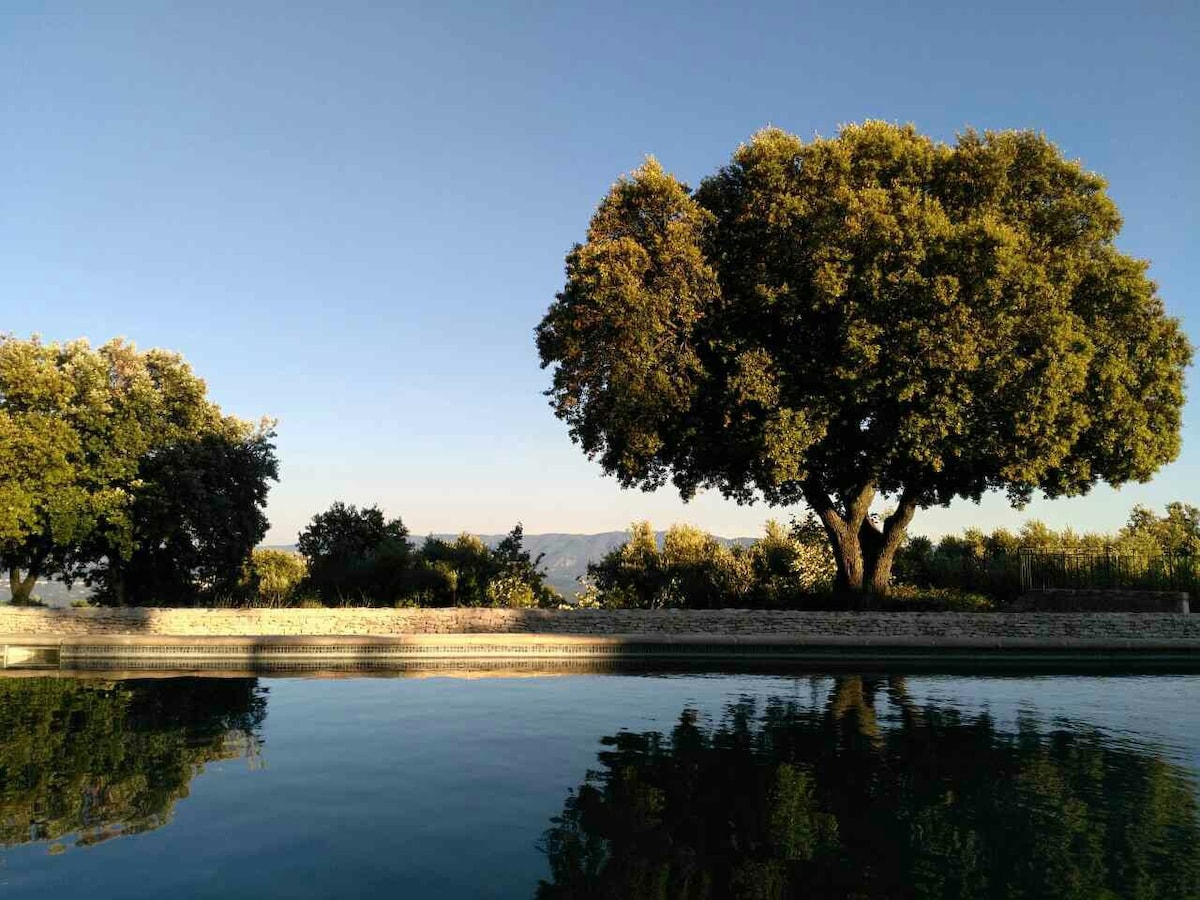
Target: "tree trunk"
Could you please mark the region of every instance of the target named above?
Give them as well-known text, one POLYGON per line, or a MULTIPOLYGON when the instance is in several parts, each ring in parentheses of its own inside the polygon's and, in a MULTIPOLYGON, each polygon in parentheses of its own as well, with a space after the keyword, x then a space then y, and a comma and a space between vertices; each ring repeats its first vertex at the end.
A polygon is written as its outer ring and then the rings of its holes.
POLYGON ((874 485, 868 485, 843 497, 840 511, 825 490, 813 484, 806 484, 804 490, 806 500, 822 523, 832 548, 837 569, 835 588, 838 593, 859 594, 863 592, 866 561, 860 539, 860 530, 866 518, 875 493, 874 485))
POLYGON ((892 564, 916 509, 916 502, 907 491, 901 494, 897 509, 886 517, 881 528, 870 519, 869 510, 876 493, 874 485, 867 485, 845 495, 840 511, 826 492, 808 484, 805 489, 806 500, 823 524, 834 554, 837 570, 835 589, 840 593, 855 595, 886 595, 890 587, 892 564))
POLYGON ((906 534, 906 530, 915 513, 916 503, 902 494, 899 507, 885 518, 882 529, 869 520, 865 520, 862 527, 864 533, 860 537, 860 541, 867 550, 866 557, 867 561, 864 588, 866 593, 882 596, 887 594, 890 588, 892 564, 906 534))
POLYGON ((37 571, 33 569, 27 571, 26 576, 22 576, 18 568, 14 567, 9 570, 11 602, 17 605, 26 604, 31 600, 33 591, 37 581, 37 571))
POLYGON ((869 559, 864 551, 860 535, 845 530, 833 542, 833 550, 837 566, 837 582, 836 587, 839 592, 862 593, 867 583, 869 559))

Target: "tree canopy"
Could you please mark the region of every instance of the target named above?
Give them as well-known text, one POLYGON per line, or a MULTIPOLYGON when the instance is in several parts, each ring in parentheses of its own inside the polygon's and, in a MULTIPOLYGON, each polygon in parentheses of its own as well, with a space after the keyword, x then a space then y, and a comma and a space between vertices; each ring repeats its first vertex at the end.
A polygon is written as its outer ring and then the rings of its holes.
POLYGON ((136 550, 149 551, 168 542, 167 531, 177 535, 201 525, 200 505, 209 504, 208 534, 218 536, 208 544, 229 549, 232 536, 239 536, 237 553, 248 554, 265 529, 261 514, 268 479, 276 477, 270 422, 254 425, 224 414, 206 395, 206 386, 179 354, 156 349, 140 352, 131 344, 117 339, 95 348, 83 340, 55 344, 0 335, 0 563, 9 571, 14 600, 27 599, 39 575, 58 574, 73 577, 124 568, 136 550), (138 508, 145 512, 147 504, 157 505, 157 533, 138 528, 138 508), (218 455, 225 460, 215 469, 206 469, 218 455), (166 506, 174 509, 174 523, 167 522, 166 506), (195 501, 183 515, 188 497, 195 501))
POLYGON ((142 462, 131 508, 133 548, 126 556, 110 546, 88 570, 85 578, 98 589, 95 599, 121 605, 190 605, 225 598, 239 591, 242 572, 257 544, 265 537, 269 524, 264 512, 270 481, 278 478, 278 466, 269 430, 234 428, 227 432, 212 433, 162 448, 142 462))
POLYGON ((774 127, 758 132, 694 192, 652 160, 614 184, 566 261, 566 284, 536 330, 542 366, 552 368, 551 403, 577 443, 625 486, 656 489, 671 481, 685 498, 711 487, 740 502, 807 503, 819 516, 835 550, 841 587, 886 591, 892 558, 916 509, 1000 490, 1018 505, 1040 492, 1051 498, 1085 493, 1099 482, 1144 481, 1179 452, 1184 373, 1193 353, 1176 320, 1169 317, 1143 262, 1114 246, 1122 221, 1103 181, 1034 132, 964 132, 954 145, 939 143, 909 127, 869 121, 808 142, 774 127), (870 507, 880 493, 893 499, 894 510, 877 524, 870 507))

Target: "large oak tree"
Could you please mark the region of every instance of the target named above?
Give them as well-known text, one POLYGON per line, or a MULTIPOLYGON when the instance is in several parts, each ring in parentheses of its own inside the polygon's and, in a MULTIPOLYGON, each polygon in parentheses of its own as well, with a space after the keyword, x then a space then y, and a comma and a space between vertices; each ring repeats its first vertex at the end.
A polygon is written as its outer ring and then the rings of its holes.
POLYGON ((839 585, 848 590, 887 591, 892 560, 917 509, 999 490, 1019 505, 1039 491, 1050 498, 1082 494, 1099 482, 1144 481, 1179 452, 1184 373, 1193 352, 1175 319, 1168 317, 1144 263, 1114 245, 1122 222, 1103 179, 1068 160, 1044 136, 1029 132, 965 132, 952 147, 897 125, 871 121, 810 142, 774 128, 759 131, 693 193, 652 159, 613 186, 592 218, 586 241, 567 254, 567 282, 536 331, 542 366, 553 367, 552 404, 584 451, 624 485, 656 490, 670 480, 685 498, 711 487, 740 502, 807 503, 820 517, 837 557, 839 585), (890 499, 891 511, 878 522, 870 511, 880 494, 890 499))

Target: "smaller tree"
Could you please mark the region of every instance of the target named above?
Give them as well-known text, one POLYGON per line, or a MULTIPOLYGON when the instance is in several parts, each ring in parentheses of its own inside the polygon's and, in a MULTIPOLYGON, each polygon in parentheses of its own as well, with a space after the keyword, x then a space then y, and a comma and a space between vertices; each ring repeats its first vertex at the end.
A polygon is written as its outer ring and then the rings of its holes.
POLYGON ((794 606, 812 595, 830 590, 835 570, 832 553, 820 533, 820 526, 811 518, 785 529, 774 521, 768 522, 764 536, 748 546, 727 544, 695 527, 676 523, 664 534, 661 550, 650 524, 642 521, 631 526, 629 539, 588 567, 589 600, 614 608, 749 608, 794 606))
POLYGON ((505 538, 494 548, 493 556, 500 570, 488 585, 487 594, 491 605, 507 607, 527 607, 553 604, 562 599, 557 592, 545 584, 546 574, 541 565, 545 553, 540 554, 535 558, 525 549, 523 525, 518 522, 505 538))
POLYGON ((668 528, 664 535, 659 555, 661 568, 666 574, 666 582, 661 605, 673 607, 691 606, 705 609, 722 604, 716 577, 721 547, 712 536, 694 526, 678 523, 668 528))
MULTIPOLYGON (((485 543, 478 536, 463 532, 453 542, 429 537, 420 550, 420 560, 439 574, 441 592, 433 598, 438 605, 470 606, 489 606, 488 584, 501 573, 501 567, 485 543)), ((434 587, 440 587, 435 580, 434 587)))
POLYGON ((488 583, 485 593, 489 606, 501 608, 533 608, 539 606, 539 598, 529 583, 521 578, 510 574, 501 574, 488 583))
POLYGON ((792 526, 786 530, 774 520, 767 522, 764 535, 750 549, 756 587, 757 605, 776 608, 794 605, 803 596, 831 590, 836 569, 832 552, 820 531, 820 526, 810 514, 806 520, 793 520, 792 526))
POLYGON ((664 591, 668 577, 659 553, 655 535, 649 522, 643 521, 632 524, 627 542, 608 552, 600 561, 588 564, 588 576, 606 605, 621 608, 660 608, 664 603, 664 591))
POLYGON ((307 575, 307 566, 304 558, 295 553, 275 548, 256 548, 243 574, 243 585, 246 592, 263 600, 271 606, 287 605, 307 575))
POLYGON ((1152 510, 1140 505, 1135 506, 1126 525, 1119 534, 1120 541, 1129 548, 1146 554, 1156 554, 1200 556, 1200 507, 1176 501, 1167 504, 1165 516, 1158 517, 1152 510))
POLYGON ((133 550, 125 557, 116 546, 105 546, 84 556, 99 556, 102 562, 86 570, 85 579, 96 588, 97 602, 121 605, 195 605, 238 594, 242 572, 255 548, 265 536, 269 524, 264 512, 270 481, 279 477, 271 424, 264 422, 255 429, 232 423, 227 434, 212 434, 164 449, 144 461, 131 510, 133 550))
POLYGON ((399 518, 388 520, 377 506, 359 508, 336 500, 326 512, 315 515, 308 526, 300 533, 298 540, 298 551, 313 564, 320 564, 327 560, 343 558, 361 558, 379 547, 387 539, 405 540, 408 536, 408 531, 399 518))
POLYGON ((376 505, 361 509, 337 500, 323 513, 317 514, 298 537, 298 550, 307 562, 309 572, 308 583, 327 604, 351 597, 372 597, 381 583, 387 582, 389 593, 395 590, 403 591, 395 582, 403 580, 411 568, 411 545, 408 540, 408 531, 399 518, 388 520, 376 505), (380 562, 385 559, 389 562, 386 567, 380 562))

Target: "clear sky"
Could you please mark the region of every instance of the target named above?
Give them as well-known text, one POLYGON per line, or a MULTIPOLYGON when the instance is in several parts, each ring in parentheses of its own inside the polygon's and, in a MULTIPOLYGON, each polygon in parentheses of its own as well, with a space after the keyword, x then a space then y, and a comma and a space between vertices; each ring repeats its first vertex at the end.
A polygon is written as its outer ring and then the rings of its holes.
MULTIPOLYGON (((529 532, 614 530, 646 516, 660 526, 686 519, 722 535, 753 534, 772 511, 705 496, 684 507, 673 494, 625 492, 584 459, 548 408, 531 332, 563 281, 563 258, 608 186, 650 153, 691 184, 724 163, 739 143, 768 122, 806 136, 870 117, 909 123, 944 141, 963 128, 1037 128, 1107 179, 1126 220, 1121 247, 1148 259, 1168 307, 1200 345, 1200 4, 1059 3, 513 3, 23 2, 0 4, 0 329, 52 339, 121 337, 182 351, 229 413, 278 417, 282 479, 270 496, 271 542, 288 542, 311 515, 338 498, 400 514, 414 531, 504 531, 520 518, 529 532)), ((1182 457, 1150 483, 1011 512, 1000 498, 919 513, 914 532, 1018 524, 1026 514, 1083 529, 1116 528, 1134 503, 1200 502, 1200 402, 1193 370, 1182 457)))

